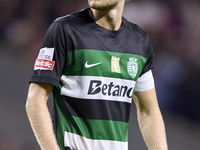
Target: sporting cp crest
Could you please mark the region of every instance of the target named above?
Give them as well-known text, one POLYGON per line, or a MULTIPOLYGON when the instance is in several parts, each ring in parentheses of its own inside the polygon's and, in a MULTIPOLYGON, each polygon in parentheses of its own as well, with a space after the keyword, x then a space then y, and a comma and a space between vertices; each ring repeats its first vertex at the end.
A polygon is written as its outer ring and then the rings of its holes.
POLYGON ((136 77, 138 70, 138 63, 136 58, 133 57, 128 59, 130 60, 127 62, 127 70, 129 75, 134 79, 136 77))

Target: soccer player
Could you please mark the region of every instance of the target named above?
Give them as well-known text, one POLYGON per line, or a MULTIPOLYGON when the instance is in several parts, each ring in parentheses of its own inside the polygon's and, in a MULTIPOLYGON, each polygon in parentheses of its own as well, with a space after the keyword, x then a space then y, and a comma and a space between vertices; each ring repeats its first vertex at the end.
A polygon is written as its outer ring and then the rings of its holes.
POLYGON ((55 20, 47 31, 43 41, 37 58, 34 65, 34 70, 31 77, 26 106, 28 117, 38 142, 42 150, 128 150, 128 124, 131 105, 133 97, 137 108, 138 120, 144 140, 149 150, 167 150, 167 146, 164 123, 162 117, 157 101, 152 72, 153 64, 153 52, 148 35, 136 25, 129 22, 122 16, 125 0, 88 0, 89 8, 81 10, 71 14, 55 20), (54 109, 53 126, 47 106, 47 101, 51 92, 53 92, 54 100, 54 109))

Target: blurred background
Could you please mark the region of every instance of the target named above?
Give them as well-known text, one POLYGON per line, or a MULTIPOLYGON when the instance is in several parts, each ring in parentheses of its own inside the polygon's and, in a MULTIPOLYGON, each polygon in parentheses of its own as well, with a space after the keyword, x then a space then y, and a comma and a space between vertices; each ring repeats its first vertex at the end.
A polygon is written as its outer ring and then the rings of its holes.
MULTIPOLYGON (((126 3, 124 15, 128 20, 138 25, 146 31, 149 35, 154 48, 155 58, 155 67, 153 71, 155 78, 158 100, 165 121, 169 150, 200 150, 200 52, 200 0, 133 0, 126 3)), ((34 61, 37 55, 41 42, 46 31, 49 26, 56 18, 70 13, 83 8, 88 7, 86 0, 15 0, 0 0, 0 82, 0 150, 40 150, 29 124, 25 110, 25 104, 28 87, 28 83, 32 72, 34 61)), ((133 103, 129 129, 129 150, 145 150, 147 149, 143 141, 137 122, 135 105, 133 103)), ((48 105, 52 110, 52 96, 48 105)))

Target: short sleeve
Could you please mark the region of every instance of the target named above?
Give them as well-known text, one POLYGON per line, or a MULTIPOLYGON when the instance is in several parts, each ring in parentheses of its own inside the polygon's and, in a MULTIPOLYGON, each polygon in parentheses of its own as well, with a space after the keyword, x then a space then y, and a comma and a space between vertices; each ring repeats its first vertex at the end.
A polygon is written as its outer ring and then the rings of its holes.
POLYGON ((147 34, 146 43, 146 57, 147 59, 145 65, 141 74, 142 75, 146 72, 152 69, 153 69, 154 65, 154 57, 153 48, 150 41, 149 37, 147 34))
POLYGON ((58 86, 63 69, 64 68, 67 56, 67 40, 62 26, 63 25, 58 22, 53 22, 47 31, 44 38, 37 58, 34 65, 34 70, 30 80, 30 84, 31 82, 40 83, 46 83, 51 84, 55 86, 58 86))
POLYGON ((135 86, 134 91, 135 92, 150 90, 151 89, 155 86, 154 81, 153 75, 151 70, 149 70, 140 77, 138 79, 135 86))

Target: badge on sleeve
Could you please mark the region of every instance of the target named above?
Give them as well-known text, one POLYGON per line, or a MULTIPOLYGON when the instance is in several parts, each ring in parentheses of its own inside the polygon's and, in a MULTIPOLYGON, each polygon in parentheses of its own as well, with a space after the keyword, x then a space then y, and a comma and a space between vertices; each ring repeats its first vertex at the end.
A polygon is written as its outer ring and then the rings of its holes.
POLYGON ((40 49, 39 53, 34 65, 34 70, 53 70, 55 62, 56 61, 52 61, 53 59, 54 52, 54 48, 49 48, 45 47, 45 48, 40 49))

